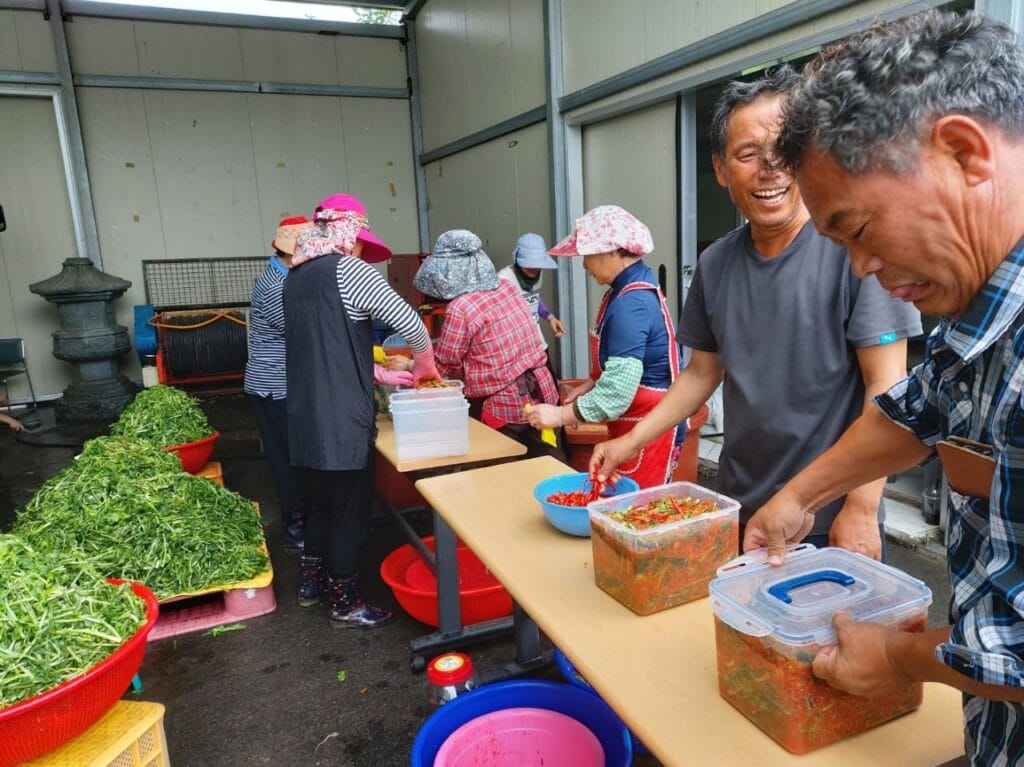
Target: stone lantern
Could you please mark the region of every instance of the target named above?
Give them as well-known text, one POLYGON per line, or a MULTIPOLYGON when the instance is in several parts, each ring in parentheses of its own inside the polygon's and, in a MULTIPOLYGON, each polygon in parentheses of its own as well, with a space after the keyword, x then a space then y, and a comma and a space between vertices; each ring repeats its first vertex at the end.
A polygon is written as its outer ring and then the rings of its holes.
POLYGON ((73 382, 66 388, 56 407, 56 418, 61 423, 113 420, 134 397, 138 387, 120 373, 118 358, 131 348, 127 328, 116 323, 113 302, 131 286, 132 282, 98 271, 89 258, 67 258, 59 274, 29 285, 30 291, 57 305, 61 326, 54 333, 54 356, 75 365, 73 382))

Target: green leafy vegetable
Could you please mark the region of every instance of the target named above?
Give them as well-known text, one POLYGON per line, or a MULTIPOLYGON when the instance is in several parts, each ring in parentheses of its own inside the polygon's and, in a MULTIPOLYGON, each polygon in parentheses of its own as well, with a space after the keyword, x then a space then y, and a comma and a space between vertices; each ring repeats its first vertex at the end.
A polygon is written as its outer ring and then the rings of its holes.
POLYGON ((203 439, 214 433, 196 400, 181 390, 162 385, 158 385, 141 391, 122 413, 111 429, 111 435, 145 440, 159 447, 178 445, 203 439))
POLYGON ((0 535, 0 709, 51 689, 89 669, 109 656, 141 627, 145 618, 145 602, 133 593, 129 585, 111 586, 91 564, 64 553, 39 552, 15 535, 0 535))
POLYGON ((261 521, 248 500, 216 483, 182 472, 178 458, 143 441, 103 436, 87 443, 78 459, 47 482, 18 514, 13 531, 40 550, 79 551, 104 575, 145 583, 160 599, 246 580, 267 571, 268 564, 261 521))
POLYGON ((209 636, 216 637, 221 635, 238 631, 245 630, 247 626, 244 624, 237 623, 233 624, 216 626, 209 630, 204 632, 204 636, 209 636))
POLYGON ((347 674, 345 670, 339 670, 337 673, 337 678, 339 682, 343 682, 347 679, 347 674))

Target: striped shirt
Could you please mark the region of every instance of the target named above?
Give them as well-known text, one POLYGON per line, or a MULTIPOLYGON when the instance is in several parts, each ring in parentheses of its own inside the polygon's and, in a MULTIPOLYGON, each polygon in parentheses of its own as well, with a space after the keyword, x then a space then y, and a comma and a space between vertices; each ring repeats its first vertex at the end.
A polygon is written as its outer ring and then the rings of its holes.
MULTIPOLYGON (((959 320, 943 320, 929 338, 926 359, 908 377, 875 399, 882 412, 896 423, 909 429, 929 447, 947 436, 959 436, 992 445, 996 466, 989 500, 951 493, 948 563, 952 588, 950 615, 952 630, 948 641, 935 649, 937 658, 961 674, 985 683, 1015 687, 1024 687, 1024 406, 1024 239, 1003 261, 959 320)), ((1024 765, 1024 704, 997 702, 965 694, 964 709, 967 753, 973 765, 1024 765)))
POLYGON ((268 265, 256 279, 253 285, 249 318, 248 357, 245 370, 243 386, 244 391, 257 396, 283 400, 287 395, 285 368, 285 355, 283 289, 288 270, 276 257, 272 256, 268 265))
POLYGON ((423 321, 415 310, 391 287, 383 276, 371 265, 356 257, 343 257, 338 260, 336 276, 339 293, 347 314, 354 322, 369 321, 371 316, 387 324, 405 339, 414 353, 424 352, 430 345, 430 339, 423 321))

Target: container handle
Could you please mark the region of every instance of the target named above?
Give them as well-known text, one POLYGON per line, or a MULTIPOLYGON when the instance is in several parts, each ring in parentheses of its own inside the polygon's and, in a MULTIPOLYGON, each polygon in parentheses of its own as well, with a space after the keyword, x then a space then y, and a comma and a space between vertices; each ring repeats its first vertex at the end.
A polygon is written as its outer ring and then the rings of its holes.
MULTIPOLYGON (((757 565, 763 565, 767 563, 767 548, 759 548, 737 557, 719 567, 716 572, 716 577, 727 577, 737 574, 745 568, 757 565)), ((804 554, 817 549, 813 544, 806 543, 788 544, 786 551, 786 560, 804 554)))
POLYGON ((848 574, 837 570, 828 569, 808 573, 782 581, 768 588, 768 594, 787 604, 792 604, 792 599, 789 592, 800 587, 816 583, 828 582, 838 584, 842 586, 851 586, 856 582, 854 578, 848 574))
POLYGON ((757 637, 767 636, 770 632, 767 626, 753 620, 748 615, 713 595, 709 601, 716 617, 735 630, 746 635, 757 637))

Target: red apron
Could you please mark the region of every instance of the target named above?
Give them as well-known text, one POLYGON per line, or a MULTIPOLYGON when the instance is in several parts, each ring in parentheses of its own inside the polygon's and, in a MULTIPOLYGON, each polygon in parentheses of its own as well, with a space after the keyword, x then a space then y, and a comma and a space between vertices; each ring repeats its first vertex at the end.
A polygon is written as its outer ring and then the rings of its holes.
MULTIPOLYGON (((620 465, 618 472, 635 480, 641 489, 661 485, 669 480, 670 465, 677 427, 667 431, 641 449, 637 457, 620 465)), ((637 422, 653 409, 668 389, 640 385, 634 398, 627 410, 617 419, 607 423, 610 438, 616 438, 629 432, 637 422)), ((675 379, 679 372, 679 360, 677 344, 671 316, 660 288, 649 283, 637 282, 628 284, 616 295, 620 295, 633 290, 653 290, 657 293, 669 341, 671 379, 675 379)), ((602 373, 599 356, 600 335, 605 314, 610 301, 611 291, 607 291, 596 316, 595 329, 590 331, 590 378, 596 381, 602 373)))

